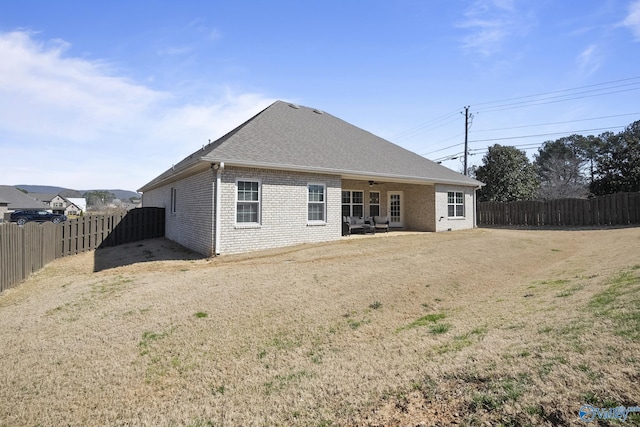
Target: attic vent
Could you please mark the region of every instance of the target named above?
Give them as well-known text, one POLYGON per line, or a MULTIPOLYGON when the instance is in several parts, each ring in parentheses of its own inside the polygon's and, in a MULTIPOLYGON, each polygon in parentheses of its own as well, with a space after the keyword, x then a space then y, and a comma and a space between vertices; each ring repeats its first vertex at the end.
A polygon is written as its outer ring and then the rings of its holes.
POLYGON ((323 114, 323 111, 315 109, 312 111, 318 114, 323 114))
POLYGON ((289 106, 292 108, 297 109, 301 108, 298 105, 290 103, 289 106))

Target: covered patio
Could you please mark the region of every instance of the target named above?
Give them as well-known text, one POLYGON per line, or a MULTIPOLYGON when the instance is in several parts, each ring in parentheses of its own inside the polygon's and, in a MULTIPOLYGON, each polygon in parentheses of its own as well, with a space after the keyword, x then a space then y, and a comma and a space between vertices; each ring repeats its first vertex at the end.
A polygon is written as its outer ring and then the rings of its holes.
POLYGON ((343 217, 354 217, 366 219, 378 216, 389 218, 389 231, 436 231, 435 202, 435 185, 398 182, 385 182, 373 179, 369 180, 356 180, 342 178, 342 193, 341 200, 343 217))

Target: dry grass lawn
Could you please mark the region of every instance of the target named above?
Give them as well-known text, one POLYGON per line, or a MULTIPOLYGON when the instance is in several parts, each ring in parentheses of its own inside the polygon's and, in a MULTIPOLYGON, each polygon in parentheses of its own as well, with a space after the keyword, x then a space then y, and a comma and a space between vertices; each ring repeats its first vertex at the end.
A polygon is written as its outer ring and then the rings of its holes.
MULTIPOLYGON (((47 266, 21 285, 0 295, 0 426, 227 426, 298 425, 302 426, 531 425, 584 425, 577 413, 584 402, 598 407, 640 404, 640 228, 562 231, 488 229, 363 238, 203 260, 160 238, 61 259, 47 266)), ((640 424, 640 416, 626 421, 640 424)))

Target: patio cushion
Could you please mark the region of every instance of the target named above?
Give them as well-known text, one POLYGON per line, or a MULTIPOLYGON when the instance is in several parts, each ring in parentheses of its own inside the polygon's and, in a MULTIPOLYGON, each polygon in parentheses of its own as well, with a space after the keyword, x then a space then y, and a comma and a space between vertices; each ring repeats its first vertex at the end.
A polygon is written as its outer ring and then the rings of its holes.
POLYGON ((374 217, 374 221, 376 225, 381 224, 388 224, 389 222, 389 221, 388 217, 376 216, 374 217))
POLYGON ((352 216, 350 217, 349 218, 349 223, 353 225, 362 225, 365 223, 364 219, 357 217, 352 216))

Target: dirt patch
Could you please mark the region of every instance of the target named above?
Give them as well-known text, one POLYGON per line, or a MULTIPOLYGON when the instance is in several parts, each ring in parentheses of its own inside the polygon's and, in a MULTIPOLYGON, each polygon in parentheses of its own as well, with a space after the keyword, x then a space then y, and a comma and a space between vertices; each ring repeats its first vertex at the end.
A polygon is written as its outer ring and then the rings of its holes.
MULTIPOLYGON (((120 267, 137 265, 161 261, 171 261, 202 260, 204 257, 177 244, 167 239, 149 239, 144 241, 121 245, 115 248, 109 248, 99 249, 93 252, 93 271, 98 272, 104 270, 120 267)), ((158 265, 154 263, 151 267, 156 266, 158 265)))
POLYGON ((57 260, 19 286, 0 295, 0 425, 385 425, 574 425, 581 404, 640 406, 637 375, 640 365, 640 258, 640 228, 601 230, 555 231, 480 229, 461 232, 352 239, 205 260, 164 239, 155 239, 57 260))

